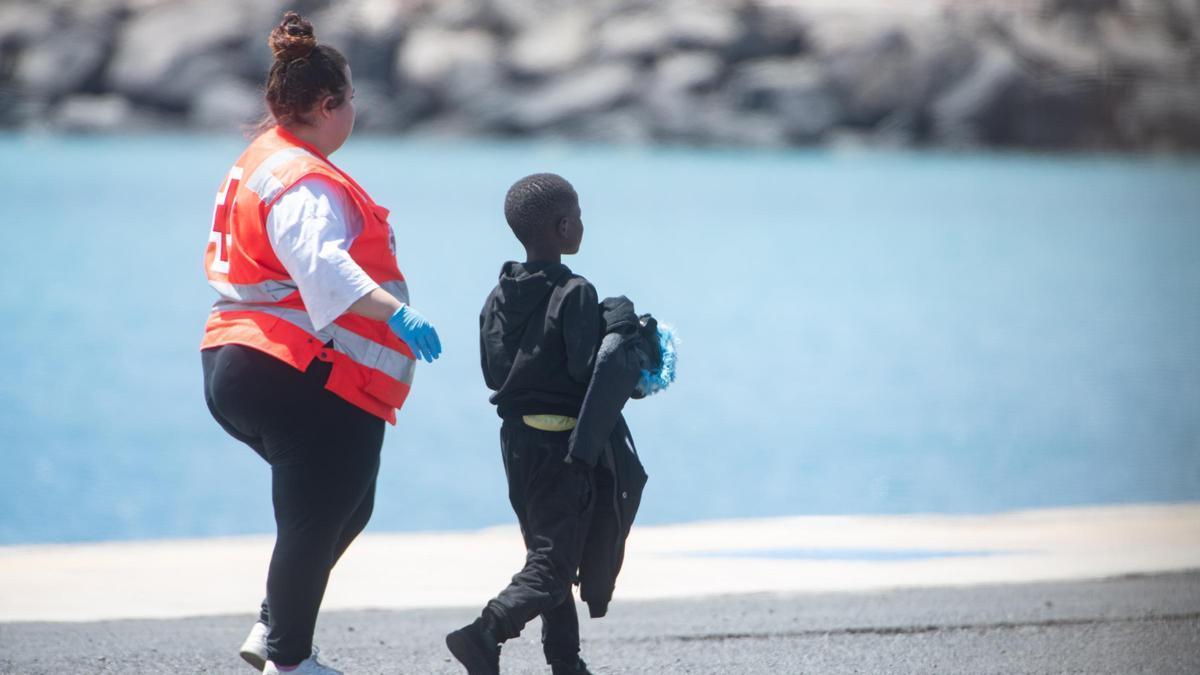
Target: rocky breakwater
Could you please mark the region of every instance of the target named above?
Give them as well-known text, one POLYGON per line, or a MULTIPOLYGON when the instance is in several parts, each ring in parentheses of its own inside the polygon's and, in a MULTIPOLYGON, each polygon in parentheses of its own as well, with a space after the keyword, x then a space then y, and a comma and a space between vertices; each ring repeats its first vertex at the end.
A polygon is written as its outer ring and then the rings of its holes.
POLYGON ((285 8, 308 14, 322 40, 346 52, 355 72, 361 129, 390 132, 502 136, 546 135, 584 140, 774 146, 844 141, 894 145, 1000 146, 1067 149, 1200 150, 1200 0, 915 0, 903 3, 867 0, 365 0, 280 2, 276 0, 9 0, 0 5, 0 124, 10 128, 101 132, 178 127, 233 129, 262 117, 260 85, 270 61, 264 38, 285 8))

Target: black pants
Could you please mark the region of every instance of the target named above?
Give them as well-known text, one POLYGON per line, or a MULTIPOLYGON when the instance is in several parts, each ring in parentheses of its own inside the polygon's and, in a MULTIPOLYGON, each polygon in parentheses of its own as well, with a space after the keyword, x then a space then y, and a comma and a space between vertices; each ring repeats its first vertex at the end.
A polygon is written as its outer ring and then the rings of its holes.
POLYGON ((369 521, 372 510, 384 430, 383 420, 357 408, 324 388, 330 365, 317 360, 303 373, 267 354, 236 344, 202 351, 205 398, 212 415, 229 434, 250 446, 271 465, 273 502, 277 535, 268 573, 266 598, 262 604, 260 618, 269 625, 268 657, 280 665, 297 664, 311 654, 314 626, 332 566, 369 521))
POLYGON ((518 518, 527 552, 525 565, 512 579, 511 584, 486 606, 497 618, 503 640, 518 636, 525 625, 535 617, 541 615, 543 649, 548 662, 559 660, 572 664, 579 651, 579 626, 571 585, 575 582, 593 506, 594 482, 593 470, 580 463, 564 464, 569 433, 540 431, 526 426, 518 418, 503 422, 501 430, 501 448, 508 482, 510 502, 518 518))

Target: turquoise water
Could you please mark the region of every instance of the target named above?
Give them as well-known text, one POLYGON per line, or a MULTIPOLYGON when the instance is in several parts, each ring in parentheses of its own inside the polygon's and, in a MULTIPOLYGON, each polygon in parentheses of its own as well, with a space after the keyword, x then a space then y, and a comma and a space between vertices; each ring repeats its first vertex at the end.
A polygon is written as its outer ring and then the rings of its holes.
MULTIPOLYGON (((401 261, 418 307, 438 324, 446 350, 442 361, 419 370, 413 397, 387 438, 373 530, 468 528, 511 522, 498 450, 497 427, 477 366, 477 311, 503 261, 521 254, 501 218, 502 195, 513 179, 537 170, 561 171, 579 187, 587 230, 581 254, 568 262, 606 294, 624 293, 677 328, 684 339, 680 380, 668 393, 630 405, 628 414, 650 476, 643 522, 816 513, 980 512, 1055 505, 1200 499, 1200 162, 1105 158, 899 154, 764 153, 418 142, 356 136, 335 158, 393 211, 401 261)), ((5 207, 0 340, 0 543, 195 536, 272 531, 267 469, 258 457, 223 434, 202 405, 197 344, 210 301, 200 261, 216 189, 243 144, 239 137, 170 136, 137 138, 0 138, 0 189, 5 207)))

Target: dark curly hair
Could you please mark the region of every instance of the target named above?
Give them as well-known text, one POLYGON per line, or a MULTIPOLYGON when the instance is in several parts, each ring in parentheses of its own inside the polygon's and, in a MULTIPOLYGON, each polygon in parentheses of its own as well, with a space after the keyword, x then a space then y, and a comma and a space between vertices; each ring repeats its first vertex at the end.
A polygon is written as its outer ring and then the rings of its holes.
POLYGON ((539 173, 524 177, 512 185, 506 194, 504 210, 506 220, 519 241, 527 245, 548 228, 556 225, 562 218, 571 216, 578 202, 578 196, 572 185, 559 175, 551 173, 539 173))
POLYGON ((349 84, 344 71, 348 63, 344 56, 332 46, 316 43, 312 24, 293 10, 285 13, 280 24, 272 30, 268 42, 275 58, 268 75, 265 97, 273 122, 284 125, 307 122, 305 117, 325 96, 333 96, 336 108, 345 102, 349 84))

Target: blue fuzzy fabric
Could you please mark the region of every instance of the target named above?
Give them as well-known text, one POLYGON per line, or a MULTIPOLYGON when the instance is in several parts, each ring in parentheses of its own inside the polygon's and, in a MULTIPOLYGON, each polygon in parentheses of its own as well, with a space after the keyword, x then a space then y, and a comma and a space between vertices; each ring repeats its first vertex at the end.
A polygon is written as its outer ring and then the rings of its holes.
POLYGON ((657 328, 657 332, 661 356, 661 367, 655 371, 651 371, 643 369, 636 390, 644 396, 648 396, 668 388, 671 383, 675 381, 677 373, 677 353, 678 339, 673 328, 666 324, 659 322, 657 328))

